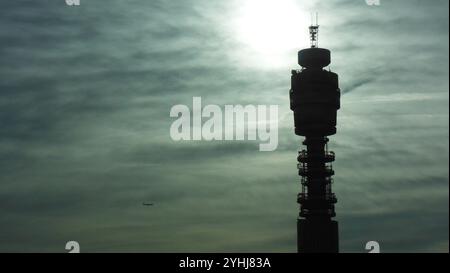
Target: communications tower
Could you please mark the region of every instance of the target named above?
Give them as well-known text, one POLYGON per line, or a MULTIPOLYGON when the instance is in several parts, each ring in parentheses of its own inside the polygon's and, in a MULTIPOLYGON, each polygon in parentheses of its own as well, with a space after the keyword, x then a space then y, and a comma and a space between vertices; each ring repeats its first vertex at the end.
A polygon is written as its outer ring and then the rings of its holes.
POLYGON ((331 163, 335 160, 335 154, 328 150, 327 144, 329 140, 327 136, 336 134, 336 123, 337 111, 340 107, 340 90, 338 84, 338 74, 323 69, 330 64, 330 50, 318 47, 318 32, 319 26, 317 22, 309 27, 311 47, 298 51, 298 62, 301 67, 301 70, 292 70, 290 96, 290 109, 294 112, 295 134, 306 137, 303 142, 306 148, 298 152, 298 173, 301 177, 301 191, 298 195, 297 201, 300 205, 300 211, 297 223, 297 242, 298 252, 305 253, 317 253, 322 252, 335 253, 339 252, 338 231, 338 222, 332 219, 336 216, 335 207, 337 199, 332 189, 334 171, 331 163))

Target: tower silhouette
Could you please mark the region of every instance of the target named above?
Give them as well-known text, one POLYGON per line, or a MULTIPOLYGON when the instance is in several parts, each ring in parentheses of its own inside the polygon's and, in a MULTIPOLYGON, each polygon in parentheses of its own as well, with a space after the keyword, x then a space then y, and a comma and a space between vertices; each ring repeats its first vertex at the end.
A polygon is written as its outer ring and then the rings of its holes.
POLYGON ((301 177, 301 191, 298 195, 297 201, 300 205, 300 211, 297 223, 297 242, 298 252, 304 253, 319 252, 337 253, 339 249, 338 234, 338 223, 332 218, 336 216, 335 210, 336 196, 332 191, 333 175, 332 163, 335 159, 335 154, 328 150, 328 136, 336 134, 336 123, 337 111, 340 107, 340 90, 338 84, 338 74, 322 69, 330 64, 330 50, 318 47, 318 26, 317 22, 309 27, 311 47, 298 51, 298 60, 301 70, 292 70, 290 96, 290 108, 294 112, 295 134, 306 137, 302 144, 306 145, 306 150, 299 151, 298 158, 298 172, 301 177))

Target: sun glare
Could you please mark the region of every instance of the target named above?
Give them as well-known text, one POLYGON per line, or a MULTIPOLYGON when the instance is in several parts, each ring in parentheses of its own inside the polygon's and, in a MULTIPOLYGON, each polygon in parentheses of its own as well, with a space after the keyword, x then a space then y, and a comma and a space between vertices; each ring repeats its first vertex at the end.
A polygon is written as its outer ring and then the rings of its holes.
POLYGON ((247 0, 242 2, 241 7, 237 16, 235 30, 237 40, 250 50, 255 54, 260 55, 258 60, 275 65, 281 61, 285 55, 294 49, 298 49, 307 45, 307 26, 309 25, 310 17, 309 13, 302 11, 296 2, 292 0, 247 0))

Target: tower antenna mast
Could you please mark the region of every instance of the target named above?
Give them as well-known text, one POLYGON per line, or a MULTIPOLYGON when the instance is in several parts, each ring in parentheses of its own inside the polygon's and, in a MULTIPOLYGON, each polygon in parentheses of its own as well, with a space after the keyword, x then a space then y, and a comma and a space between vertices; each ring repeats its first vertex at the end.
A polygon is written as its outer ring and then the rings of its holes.
POLYGON ((318 21, 318 14, 316 11, 315 16, 315 23, 314 21, 314 17, 311 13, 311 24, 309 27, 310 38, 311 48, 317 48, 318 46, 318 32, 319 28, 318 21))

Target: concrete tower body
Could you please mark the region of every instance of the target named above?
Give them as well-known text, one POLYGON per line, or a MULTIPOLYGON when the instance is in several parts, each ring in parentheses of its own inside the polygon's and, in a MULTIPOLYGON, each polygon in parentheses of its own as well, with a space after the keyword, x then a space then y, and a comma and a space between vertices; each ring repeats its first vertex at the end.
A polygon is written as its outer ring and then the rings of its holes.
POLYGON ((306 150, 299 151, 298 160, 298 172, 301 177, 302 192, 298 194, 298 202, 301 206, 297 224, 298 242, 298 251, 303 253, 322 252, 335 253, 339 251, 338 234, 338 222, 332 219, 335 215, 335 204, 337 200, 332 190, 332 185, 334 172, 331 164, 335 158, 334 152, 328 151, 327 144, 328 140, 327 136, 334 135, 336 131, 337 111, 340 107, 340 90, 338 84, 338 74, 322 69, 330 64, 330 50, 317 47, 318 25, 310 26, 311 48, 303 49, 298 52, 298 62, 302 69, 291 71, 290 108, 294 112, 295 134, 306 137, 302 144, 306 145, 306 150))

